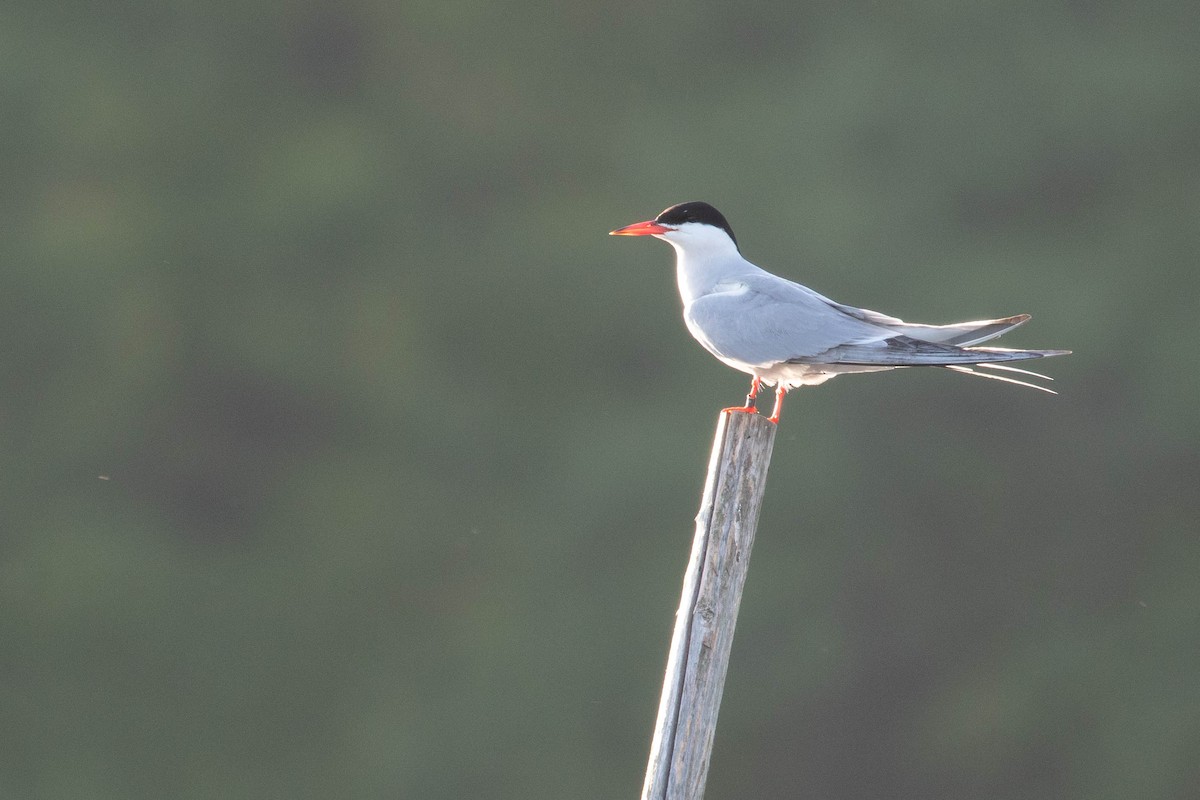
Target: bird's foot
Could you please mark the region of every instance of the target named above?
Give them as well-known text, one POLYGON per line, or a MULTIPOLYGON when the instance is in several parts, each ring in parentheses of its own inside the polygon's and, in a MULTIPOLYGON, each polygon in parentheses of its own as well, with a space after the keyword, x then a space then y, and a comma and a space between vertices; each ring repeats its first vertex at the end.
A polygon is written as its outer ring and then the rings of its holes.
POLYGON ((722 413, 730 413, 734 412, 743 413, 757 413, 758 411, 757 407, 752 403, 745 406, 739 407, 729 407, 722 409, 722 413))
POLYGON ((752 381, 750 392, 746 395, 745 405, 740 407, 730 407, 722 409, 722 413, 732 412, 743 413, 757 413, 756 398, 761 385, 761 379, 755 375, 752 381))

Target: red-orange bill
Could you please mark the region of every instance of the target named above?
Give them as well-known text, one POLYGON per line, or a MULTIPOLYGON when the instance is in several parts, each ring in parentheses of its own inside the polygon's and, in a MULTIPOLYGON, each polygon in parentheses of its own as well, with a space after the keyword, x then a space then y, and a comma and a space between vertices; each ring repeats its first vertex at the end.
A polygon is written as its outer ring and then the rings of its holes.
POLYGON ((659 234, 668 232, 670 229, 658 224, 654 220, 635 223, 612 231, 611 230, 610 235, 637 236, 659 234))

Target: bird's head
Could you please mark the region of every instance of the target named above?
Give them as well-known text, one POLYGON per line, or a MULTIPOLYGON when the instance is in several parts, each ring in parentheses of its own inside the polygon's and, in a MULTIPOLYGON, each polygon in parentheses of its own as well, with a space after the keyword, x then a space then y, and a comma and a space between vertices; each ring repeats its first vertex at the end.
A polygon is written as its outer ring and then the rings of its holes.
POLYGON ((652 220, 636 223, 611 231, 609 235, 636 236, 651 235, 668 242, 678 249, 691 252, 704 251, 717 252, 730 249, 737 250, 736 239, 725 217, 714 207, 704 202, 688 202, 669 207, 652 220))

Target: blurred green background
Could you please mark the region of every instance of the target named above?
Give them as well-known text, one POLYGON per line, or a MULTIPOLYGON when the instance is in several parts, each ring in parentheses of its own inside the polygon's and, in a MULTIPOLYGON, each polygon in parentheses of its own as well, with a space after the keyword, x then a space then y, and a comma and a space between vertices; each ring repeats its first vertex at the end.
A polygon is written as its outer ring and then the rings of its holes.
POLYGON ((0 194, 4 223, 0 246, 0 798, 616 798, 637 796, 716 411, 745 394, 746 378, 711 359, 685 333, 667 245, 605 235, 679 201, 705 199, 727 213, 749 259, 843 301, 930 323, 1027 312, 1036 318, 1003 344, 1076 350, 1047 364, 1060 397, 932 370, 849 377, 791 395, 778 439, 709 776, 709 798, 1190 798, 1200 783, 1200 431, 1195 327, 1200 293, 1200 12, 1193 3, 585 3, 386 2, 19 3, 0 10, 0 194))

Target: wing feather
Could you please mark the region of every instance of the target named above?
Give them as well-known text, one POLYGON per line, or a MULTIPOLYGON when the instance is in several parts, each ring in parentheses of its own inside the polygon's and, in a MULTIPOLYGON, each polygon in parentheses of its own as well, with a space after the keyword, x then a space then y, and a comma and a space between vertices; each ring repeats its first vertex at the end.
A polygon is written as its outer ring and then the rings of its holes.
POLYGON ((753 365, 778 364, 798 358, 812 357, 846 344, 881 341, 893 335, 893 331, 867 320, 845 313, 825 297, 805 287, 767 275, 761 276, 749 275, 723 284, 715 291, 698 298, 685 308, 684 318, 693 335, 716 356, 753 365))
POLYGON ((1067 354, 1070 351, 1054 350, 1027 350, 987 347, 960 347, 924 341, 901 335, 878 342, 854 345, 843 345, 813 356, 790 359, 792 363, 835 364, 866 366, 941 366, 1013 361, 1067 354))
POLYGON ((873 367, 981 365, 1067 354, 1062 350, 1027 350, 967 346, 996 337, 1029 320, 1027 315, 938 326, 913 324, 872 311, 839 304, 801 285, 761 272, 729 278, 686 306, 683 316, 690 331, 710 352, 722 359, 760 367, 782 364, 840 365, 873 367))

